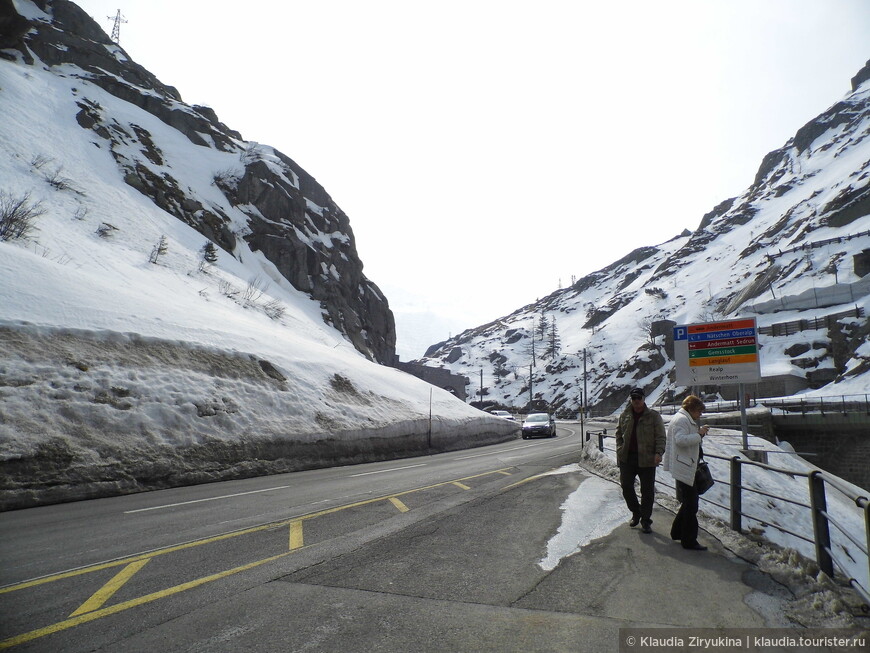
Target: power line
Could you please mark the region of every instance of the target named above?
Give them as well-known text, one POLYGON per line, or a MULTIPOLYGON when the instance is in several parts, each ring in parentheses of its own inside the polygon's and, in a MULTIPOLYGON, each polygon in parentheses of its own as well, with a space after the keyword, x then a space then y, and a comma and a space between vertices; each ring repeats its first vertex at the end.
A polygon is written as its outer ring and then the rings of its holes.
POLYGON ((106 19, 114 21, 111 37, 111 40, 116 43, 119 43, 120 24, 129 22, 121 15, 121 11, 122 10, 118 9, 116 15, 113 17, 110 16, 106 19))

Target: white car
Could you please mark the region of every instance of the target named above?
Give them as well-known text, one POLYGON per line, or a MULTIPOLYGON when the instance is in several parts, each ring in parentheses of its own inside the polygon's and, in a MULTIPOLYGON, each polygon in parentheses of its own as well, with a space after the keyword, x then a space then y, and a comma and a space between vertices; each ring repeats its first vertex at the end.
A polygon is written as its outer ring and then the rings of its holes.
POLYGON ((492 415, 506 419, 512 421, 516 421, 515 417, 507 411, 501 410, 495 410, 491 412, 492 415))

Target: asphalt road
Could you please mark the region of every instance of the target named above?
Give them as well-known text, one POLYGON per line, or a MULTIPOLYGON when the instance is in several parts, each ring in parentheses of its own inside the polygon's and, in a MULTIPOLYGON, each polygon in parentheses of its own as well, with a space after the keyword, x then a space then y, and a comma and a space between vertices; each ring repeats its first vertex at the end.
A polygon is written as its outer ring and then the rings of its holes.
POLYGON ((724 554, 685 552, 660 534, 645 537, 625 525, 547 572, 538 564, 562 521, 561 506, 587 476, 581 471, 550 476, 545 472, 577 461, 581 443, 578 425, 560 425, 557 439, 517 441, 440 455, 220 483, 18 511, 0 513, 0 648, 24 651, 576 651, 618 650, 619 629, 631 626, 696 626, 715 627, 764 625, 766 620, 743 600, 753 591, 753 570, 724 554))

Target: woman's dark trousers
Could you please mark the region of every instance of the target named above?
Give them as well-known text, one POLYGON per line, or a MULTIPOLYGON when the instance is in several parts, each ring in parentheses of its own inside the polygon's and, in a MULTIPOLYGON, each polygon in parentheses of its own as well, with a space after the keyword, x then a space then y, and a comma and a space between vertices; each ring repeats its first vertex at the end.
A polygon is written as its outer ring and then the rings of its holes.
POLYGON ((691 547, 697 544, 697 540, 699 528, 697 515, 699 500, 698 492, 693 486, 677 481, 678 487, 678 495, 682 497, 682 504, 674 519, 671 529, 671 539, 680 541, 683 547, 691 547))

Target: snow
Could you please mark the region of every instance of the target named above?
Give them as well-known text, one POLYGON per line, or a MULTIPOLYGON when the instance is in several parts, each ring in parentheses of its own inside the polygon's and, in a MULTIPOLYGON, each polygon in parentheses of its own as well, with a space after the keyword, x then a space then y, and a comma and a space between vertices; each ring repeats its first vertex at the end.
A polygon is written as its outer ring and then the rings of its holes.
MULTIPOLYGON (((752 561, 787 584, 801 583, 809 578, 822 584, 813 591, 826 591, 834 587, 811 561, 816 559, 814 544, 802 538, 813 540, 807 474, 816 468, 795 454, 787 442, 778 447, 760 438, 749 435, 749 448, 769 451, 770 466, 782 471, 777 472, 750 465, 742 465, 742 513, 752 516, 743 518, 743 535, 730 529, 730 512, 721 506, 730 506, 730 459, 735 456, 747 460, 741 453, 742 435, 737 431, 712 427, 704 442, 704 453, 717 483, 700 499, 699 518, 702 529, 720 540, 727 549, 752 561)), ((621 495, 614 439, 605 437, 605 452, 599 451, 596 437, 585 443, 580 464, 568 465, 552 472, 558 474, 587 471, 597 475, 584 480, 562 505, 563 517, 558 531, 548 543, 547 555, 538 563, 544 569, 553 570, 564 557, 581 554, 587 544, 606 535, 627 522, 628 513, 621 495)), ((834 526, 830 529, 836 576, 854 579, 866 589, 870 588, 868 557, 834 526)), ((851 499, 827 483, 826 492, 828 512, 852 537, 866 546, 866 528, 863 510, 851 499)), ((664 508, 676 512, 678 505, 675 499, 674 478, 660 468, 657 474, 657 510, 664 508)), ((843 605, 838 601, 837 606, 815 605, 817 609, 832 616, 842 615, 843 605)), ((865 490, 836 479, 856 496, 868 496, 865 490)), ((672 417, 662 416, 667 423, 672 417)))
MULTIPOLYGON (((584 480, 562 505, 563 519, 557 533, 548 543, 546 557, 539 562, 541 568, 548 571, 554 569, 563 558, 578 552, 587 544, 608 534, 618 526, 626 523, 625 514, 626 510, 619 486, 597 477, 591 477, 584 480)), ((560 468, 561 472, 575 471, 580 467, 576 465, 560 468)))
MULTIPOLYGON (((0 461, 17 460, 62 443, 85 464, 108 464, 120 449, 130 451, 144 464, 160 464, 154 449, 275 438, 307 443, 327 437, 361 439, 372 433, 397 438, 427 430, 431 410, 433 435, 450 433, 457 437, 514 428, 405 373, 368 362, 339 332, 324 323, 319 304, 293 288, 260 253, 247 250, 242 239, 237 259, 220 250, 216 264, 202 266, 199 253, 205 238, 125 184, 104 141, 76 124, 77 102, 87 98, 125 129, 134 124, 146 129, 165 158, 162 166, 147 160, 132 138, 117 152, 161 175, 170 175, 205 205, 217 207, 245 230, 244 216, 211 183, 217 173, 240 169, 239 154, 198 146, 159 120, 94 86, 80 70, 67 66, 51 71, 0 60, 0 137, 2 190, 15 196, 26 193, 45 210, 31 239, 0 244, 0 461), (154 265, 147 258, 162 235, 169 249, 154 265), (243 291, 254 284, 263 295, 256 299, 233 298, 228 290, 243 291), (263 307, 273 300, 285 310, 278 319, 269 318, 263 307), (268 362, 284 381, 262 375, 261 363, 268 362), (116 227, 107 238, 95 233, 104 222, 116 227), (51 180, 65 179, 65 190, 52 185, 51 180)), ((579 390, 580 351, 588 348, 589 368, 605 380, 620 362, 635 357, 643 336, 636 324, 662 307, 642 291, 655 268, 689 241, 682 237, 662 243, 642 274, 627 287, 638 291, 637 306, 606 330, 583 330, 587 307, 603 307, 614 297, 612 286, 597 283, 557 313, 562 342, 576 369, 548 375, 550 381, 579 390)), ((540 565, 548 570, 625 521, 621 497, 614 483, 596 477, 585 480, 563 505, 565 518, 540 565)), ((744 499, 745 511, 757 517, 745 525, 767 540, 812 559, 812 546, 769 525, 789 525, 790 531, 811 532, 806 509, 751 494, 744 499)), ((732 249, 702 253, 712 264, 689 279, 679 275, 664 281, 670 318, 683 323, 697 317, 709 283, 731 277, 732 249)), ((806 479, 747 468, 745 484, 806 503, 806 479)), ((866 558, 835 533, 835 547, 850 574, 868 587, 866 558)), ((860 537, 864 526, 849 500, 830 492, 830 511, 860 537)), ((816 174, 835 186, 859 151, 835 159, 832 148, 816 174)), ((708 454, 735 456, 735 434, 715 429, 704 445, 708 454)), ((764 340, 766 371, 780 371, 780 356, 766 355, 815 336, 806 332, 798 339, 764 340)), ((727 542, 726 511, 703 501, 704 524, 727 542)), ((615 473, 612 459, 587 446, 586 459, 606 479, 615 473)), ((500 321, 500 326, 534 332, 536 314, 519 312, 500 321)), ((499 346, 511 370, 527 370, 527 354, 499 346)), ((837 392, 867 392, 866 374, 837 384, 837 392)), ((776 462, 805 474, 812 467, 795 456, 780 454, 776 462)), ((796 275, 787 289, 792 294, 813 287, 812 275, 796 275)), ((726 462, 710 458, 715 477, 728 478, 726 462)), ((706 496, 723 504, 727 487, 719 484, 706 496)), ((482 355, 459 369, 492 368, 482 355)), ((870 229, 869 216, 850 224, 851 232, 870 229)), ((788 206, 785 196, 771 204, 770 216, 788 206)), ((823 251, 812 252, 815 269, 827 263, 823 251)), ((313 234, 325 240, 348 241, 346 234, 313 234)), ((30 2, 16 6, 45 19, 30 2)), ((759 325, 789 318, 761 315, 759 325)), ((832 228, 816 232, 819 238, 838 235, 832 228)), ((631 384, 657 380, 653 372, 631 384)), ((526 391, 504 390, 505 400, 526 391)), ((856 353, 870 358, 867 342, 856 353)), ((867 238, 851 243, 855 248, 867 247, 867 238)), ((752 448, 771 446, 753 437, 752 448)), ((787 553, 782 567, 795 568, 787 553)), ((870 310, 870 297, 857 303, 870 310)), ((283 170, 275 156, 268 164, 283 170)), ((311 212, 323 210, 309 200, 311 212)), ((626 264, 622 276, 636 269, 626 264)))
MULTIPOLYGON (((771 499, 743 490, 743 512, 753 517, 744 517, 742 533, 731 529, 728 511, 714 504, 728 505, 728 462, 714 458, 709 454, 730 458, 739 455, 741 433, 725 429, 712 429, 704 441, 704 449, 718 483, 702 497, 698 516, 702 532, 700 540, 711 536, 720 542, 726 554, 750 562, 771 579, 764 590, 749 593, 744 600, 764 617, 769 627, 854 627, 866 623, 866 611, 860 598, 847 584, 847 578, 854 578, 866 589, 868 585, 868 558, 832 526, 831 535, 835 558, 835 580, 828 577, 816 567, 814 546, 801 537, 813 538, 808 509, 794 504, 808 504, 807 479, 788 472, 808 473, 814 467, 794 454, 787 442, 778 448, 764 440, 750 436, 750 448, 767 450, 773 466, 783 473, 744 465, 743 486, 775 496, 771 499), (778 530, 774 526, 784 527, 802 537, 778 530)), ((537 563, 544 570, 554 570, 565 557, 584 554, 584 547, 627 523, 628 515, 621 493, 613 440, 605 438, 605 452, 599 451, 596 437, 584 445, 580 462, 564 466, 546 474, 591 473, 562 504, 562 524, 548 542, 546 556, 537 563)), ((860 542, 864 542, 865 525, 863 511, 828 484, 827 497, 828 509, 838 523, 860 542)), ((660 469, 657 474, 657 495, 654 516, 665 510, 675 513, 679 506, 674 496, 672 475, 660 469)), ((850 486, 855 495, 866 496, 866 491, 850 486)), ((669 528, 667 514, 662 522, 669 528)))
MULTIPOLYGON (((528 402, 528 382, 522 376, 532 362, 529 339, 542 315, 555 324, 561 350, 555 358, 541 357, 549 338, 537 336, 533 392, 546 402, 577 412, 584 381, 591 407, 634 386, 645 387, 651 404, 686 389, 668 381, 673 362, 653 364, 652 356, 663 356, 662 341, 650 342, 649 327, 661 319, 686 324, 753 316, 753 306, 763 306, 772 299, 807 297, 829 299, 818 307, 781 311, 771 307, 755 315, 759 328, 856 309, 870 315, 870 292, 856 274, 853 257, 870 248, 870 215, 860 216, 842 226, 831 226, 823 209, 847 191, 856 196, 867 192, 870 115, 866 108, 870 91, 870 81, 845 98, 854 103, 854 120, 820 134, 814 148, 799 152, 792 146, 779 178, 749 189, 735 199, 731 209, 688 236, 680 236, 625 258, 497 321, 459 334, 422 362, 476 378, 482 368, 487 397, 507 407, 521 408, 528 402), (771 286, 750 294, 753 285, 777 267, 783 268, 771 286), (504 357, 507 375, 498 375, 492 362, 493 352, 504 357), (519 341, 506 335, 512 330, 521 333, 519 341), (587 357, 588 374, 583 374, 583 352, 587 357), (763 237, 766 246, 752 248, 763 237), (604 316, 589 327, 590 318, 604 316), (746 301, 737 301, 746 292, 746 301)), ((828 331, 805 331, 789 336, 759 335, 761 369, 763 377, 792 374, 806 379, 808 368, 797 365, 784 351, 795 343, 822 344, 826 348, 806 355, 822 359, 808 370, 834 368, 833 345, 828 331)), ((863 343, 856 342, 852 359, 844 362, 834 383, 802 393, 809 396, 864 394, 870 391, 866 334, 863 343)), ((853 318, 842 318, 840 324, 856 323, 853 318)))
MULTIPOLYGON (((101 90, 74 66, 47 68, 0 60, 0 138, 2 191, 15 198, 29 192, 31 204, 42 209, 31 238, 0 243, 0 461, 18 460, 59 442, 81 460, 105 463, 123 450, 148 458, 153 447, 203 445, 213 441, 276 441, 363 440, 376 433, 390 439, 428 432, 431 420, 432 438, 465 438, 472 446, 480 436, 507 436, 505 423, 412 376, 368 361, 337 330, 325 323, 320 304, 293 287, 261 253, 250 251, 241 237, 234 257, 220 249, 216 264, 203 264, 200 252, 207 239, 126 184, 103 138, 77 124, 78 103, 88 101, 116 128, 116 154, 147 168, 157 176, 170 176, 193 198, 230 216, 240 233, 247 221, 212 182, 218 172, 239 169, 247 144, 239 141, 237 153, 193 145, 183 134, 148 113, 101 90), (133 125, 145 129, 164 160, 159 165, 145 156, 133 125), (151 264, 148 257, 163 236, 168 250, 151 264), (271 378, 258 365, 269 364, 284 381, 271 378), (96 232, 104 223, 114 226, 104 238, 96 232), (269 303, 283 311, 269 316, 269 303)), ((317 234, 317 239, 349 241, 348 234, 317 234)), ((309 200, 309 210, 322 210, 309 200)))

